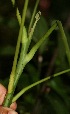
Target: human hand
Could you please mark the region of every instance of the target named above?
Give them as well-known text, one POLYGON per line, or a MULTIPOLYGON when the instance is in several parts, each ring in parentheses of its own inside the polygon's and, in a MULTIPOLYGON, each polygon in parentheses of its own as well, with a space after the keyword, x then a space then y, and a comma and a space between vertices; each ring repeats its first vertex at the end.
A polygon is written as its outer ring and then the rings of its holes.
POLYGON ((2 105, 3 101, 4 101, 7 90, 6 89, 1 83, 0 86, 0 114, 19 114, 15 111, 17 107, 17 106, 16 102, 12 103, 10 106, 10 108, 4 107, 2 105))

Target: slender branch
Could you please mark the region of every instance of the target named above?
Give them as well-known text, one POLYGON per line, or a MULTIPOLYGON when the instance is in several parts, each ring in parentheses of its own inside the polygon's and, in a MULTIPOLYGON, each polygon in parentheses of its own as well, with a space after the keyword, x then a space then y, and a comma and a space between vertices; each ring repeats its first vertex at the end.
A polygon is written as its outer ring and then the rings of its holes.
POLYGON ((58 26, 61 34, 62 35, 62 39, 65 47, 66 53, 68 60, 70 66, 70 51, 67 40, 64 30, 62 26, 62 23, 59 21, 57 21, 58 26))
POLYGON ((38 5, 40 0, 37 0, 34 8, 33 13, 31 19, 29 26, 28 33, 29 33, 32 26, 33 22, 36 12, 38 5))
MULTIPOLYGON (((18 94, 14 96, 12 102, 14 102, 23 94, 30 89, 35 86, 48 80, 52 77, 50 76, 49 76, 41 80, 39 80, 39 81, 32 84, 28 86, 21 90, 18 94)), ((58 73, 51 75, 54 77, 56 77, 60 75, 65 73, 70 72, 70 69, 69 69, 62 71, 58 73)))

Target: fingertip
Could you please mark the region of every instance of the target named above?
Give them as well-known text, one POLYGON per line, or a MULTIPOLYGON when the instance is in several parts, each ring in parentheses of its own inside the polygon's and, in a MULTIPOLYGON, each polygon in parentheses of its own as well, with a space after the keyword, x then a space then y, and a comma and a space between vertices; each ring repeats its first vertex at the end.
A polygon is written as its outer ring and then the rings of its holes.
POLYGON ((0 86, 0 104, 1 106, 3 102, 6 94, 6 89, 1 83, 0 86))
POLYGON ((11 104, 10 107, 11 109, 16 110, 17 106, 17 103, 15 102, 11 104))

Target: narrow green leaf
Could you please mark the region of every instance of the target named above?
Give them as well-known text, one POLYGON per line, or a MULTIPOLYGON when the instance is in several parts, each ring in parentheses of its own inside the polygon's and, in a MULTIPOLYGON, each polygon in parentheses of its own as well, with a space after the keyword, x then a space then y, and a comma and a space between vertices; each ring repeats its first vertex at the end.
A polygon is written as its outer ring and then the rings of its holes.
MULTIPOLYGON (((14 97, 12 101, 13 102, 15 102, 20 96, 33 87, 37 85, 46 81, 50 79, 51 76, 49 76, 45 78, 34 83, 24 88, 15 96, 14 97)), ((53 74, 53 77, 55 77, 65 73, 70 72, 70 69, 66 69, 68 70, 65 70, 55 74, 53 74)))
POLYGON ((48 37, 53 31, 57 26, 57 23, 55 23, 47 32, 38 42, 38 43, 35 44, 35 45, 26 56, 25 61, 28 62, 32 59, 34 55, 37 50, 46 39, 47 37, 48 39, 48 37))

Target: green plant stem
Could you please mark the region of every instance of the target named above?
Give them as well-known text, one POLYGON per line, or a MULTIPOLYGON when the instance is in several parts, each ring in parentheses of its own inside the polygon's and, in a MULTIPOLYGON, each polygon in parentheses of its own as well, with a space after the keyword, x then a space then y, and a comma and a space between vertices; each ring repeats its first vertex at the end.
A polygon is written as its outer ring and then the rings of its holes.
POLYGON ((29 26, 28 33, 29 33, 32 26, 33 22, 36 12, 38 5, 40 0, 37 0, 34 8, 33 13, 31 19, 29 26))
POLYGON ((48 31, 40 40, 36 45, 35 43, 35 45, 25 57, 24 59, 23 57, 23 61, 21 61, 22 68, 20 69, 19 67, 19 70, 17 70, 16 76, 14 84, 14 87, 17 85, 18 81, 23 70, 25 66, 33 57, 35 53, 40 46, 43 42, 53 31, 57 26, 57 23, 55 23, 48 31))
POLYGON ((8 91, 7 96, 4 102, 3 106, 9 107, 12 101, 11 101, 14 91, 14 86, 15 74, 17 62, 18 56, 20 45, 21 40, 23 31, 24 24, 26 15, 27 8, 29 0, 25 0, 24 8, 23 11, 22 15, 22 19, 19 32, 18 39, 17 43, 16 50, 15 54, 14 59, 12 70, 10 77, 8 88, 8 91))
POLYGON ((33 26, 28 38, 27 37, 27 32, 25 28, 23 29, 24 35, 23 33, 22 46, 20 56, 17 66, 16 71, 16 76, 14 84, 14 86, 15 88, 17 84, 23 70, 26 64, 27 63, 25 57, 26 59, 27 52, 32 38, 33 33, 35 29, 37 23, 40 18, 39 16, 41 15, 41 12, 38 12, 36 15, 36 20, 33 26), (24 33, 24 31, 25 31, 25 32, 24 33))
POLYGON ((65 47, 66 53, 68 59, 69 65, 70 67, 70 51, 67 40, 64 30, 62 26, 62 23, 59 21, 57 21, 58 26, 62 37, 61 37, 63 41, 65 47))
MULTIPOLYGON (((21 90, 18 94, 14 96, 12 102, 14 102, 23 94, 30 89, 35 86, 48 80, 52 77, 50 76, 49 76, 41 80, 39 80, 39 81, 32 84, 28 86, 21 90)), ((70 69, 65 70, 58 73, 51 75, 54 77, 56 77, 62 74, 66 73, 70 71, 70 69)))
MULTIPOLYGON (((15 54, 14 59, 12 70, 12 74, 15 74, 16 67, 18 56, 20 45, 22 35, 23 31, 23 28, 25 20, 26 14, 28 3, 29 0, 25 0, 24 8, 23 11, 22 16, 22 20, 19 32, 18 39, 17 43, 16 50, 15 54)), ((14 80, 14 76, 12 79, 10 78, 9 86, 11 86, 10 82, 14 83, 12 82, 14 82, 13 78, 14 80)), ((12 89, 8 89, 8 92, 11 93, 12 89)), ((9 87, 7 88, 11 88, 13 87, 9 87)), ((12 78, 12 75, 11 76, 12 78)))
POLYGON ((22 47, 19 60, 18 63, 16 71, 16 76, 14 84, 14 86, 15 88, 17 84, 22 72, 23 72, 23 70, 26 64, 24 63, 27 50, 26 51, 27 47, 26 48, 24 51, 24 54, 23 52, 23 48, 25 47, 22 47), (22 59, 22 57, 23 57, 23 58, 22 59))

